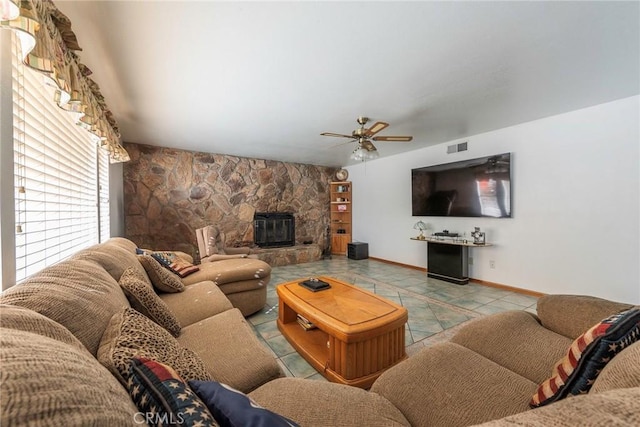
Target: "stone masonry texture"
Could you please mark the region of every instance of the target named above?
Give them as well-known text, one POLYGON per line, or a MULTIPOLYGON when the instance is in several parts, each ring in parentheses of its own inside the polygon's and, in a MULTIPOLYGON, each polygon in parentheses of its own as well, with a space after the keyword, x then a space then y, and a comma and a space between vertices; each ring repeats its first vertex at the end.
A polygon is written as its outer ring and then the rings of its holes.
POLYGON ((295 216, 296 244, 301 244, 303 240, 311 240, 322 248, 326 248, 326 231, 329 221, 330 182, 335 172, 335 168, 196 152, 137 144, 124 143, 132 161, 124 164, 125 235, 140 247, 158 250, 180 250, 198 258, 195 229, 214 224, 225 233, 227 247, 253 246, 253 217, 255 212, 293 212, 295 216))

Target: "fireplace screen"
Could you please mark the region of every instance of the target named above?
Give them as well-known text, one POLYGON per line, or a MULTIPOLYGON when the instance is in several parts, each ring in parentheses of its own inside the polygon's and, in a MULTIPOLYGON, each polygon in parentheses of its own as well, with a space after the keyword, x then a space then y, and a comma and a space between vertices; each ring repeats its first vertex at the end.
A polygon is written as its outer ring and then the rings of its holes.
POLYGON ((292 213, 272 212, 265 212, 263 213, 255 213, 254 218, 254 239, 256 244, 260 247, 272 247, 295 246, 295 220, 292 213))

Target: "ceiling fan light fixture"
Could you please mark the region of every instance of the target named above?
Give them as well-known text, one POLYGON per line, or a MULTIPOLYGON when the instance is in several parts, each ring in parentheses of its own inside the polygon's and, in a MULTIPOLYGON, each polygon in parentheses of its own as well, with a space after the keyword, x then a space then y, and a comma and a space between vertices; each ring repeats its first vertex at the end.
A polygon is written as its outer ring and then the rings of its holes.
POLYGON ((350 157, 351 159, 359 161, 363 161, 364 160, 364 156, 365 150, 363 150, 359 145, 352 153, 350 157))
POLYGON ((373 150, 367 151, 366 150, 365 159, 368 160, 372 160, 377 158, 380 156, 378 150, 374 148, 373 150))
POLYGON ((350 157, 351 159, 359 161, 371 160, 375 159, 379 157, 379 153, 375 147, 372 149, 366 149, 359 145, 352 153, 350 157))

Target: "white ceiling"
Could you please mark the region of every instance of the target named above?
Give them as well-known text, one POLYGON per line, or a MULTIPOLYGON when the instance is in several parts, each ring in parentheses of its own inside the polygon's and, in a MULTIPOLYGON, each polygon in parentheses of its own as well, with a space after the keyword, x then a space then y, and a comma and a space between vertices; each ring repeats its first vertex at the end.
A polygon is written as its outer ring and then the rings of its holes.
POLYGON ((640 90, 640 2, 360 2, 54 1, 61 11, 69 16, 81 46, 80 59, 90 67, 121 128, 124 141, 214 153, 332 166, 347 165, 356 143, 333 147, 342 140, 318 135, 322 132, 349 133, 356 128, 359 114, 392 124, 378 135, 414 135, 413 143, 375 143, 382 157, 638 94, 640 90))

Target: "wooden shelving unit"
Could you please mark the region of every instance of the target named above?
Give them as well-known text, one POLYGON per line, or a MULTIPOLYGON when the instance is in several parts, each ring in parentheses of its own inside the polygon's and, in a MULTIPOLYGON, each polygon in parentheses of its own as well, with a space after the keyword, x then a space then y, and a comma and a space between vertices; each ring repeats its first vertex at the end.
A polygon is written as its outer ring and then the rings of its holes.
POLYGON ((347 255, 347 244, 351 242, 352 238, 352 183, 347 180, 342 182, 330 182, 331 207, 330 211, 331 245, 331 253, 338 255, 347 255))

